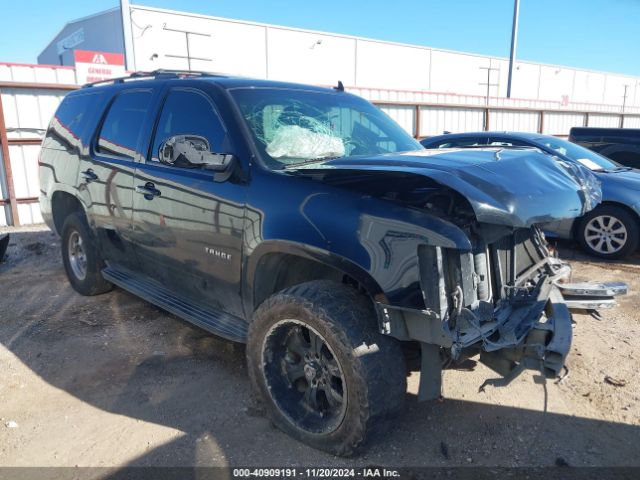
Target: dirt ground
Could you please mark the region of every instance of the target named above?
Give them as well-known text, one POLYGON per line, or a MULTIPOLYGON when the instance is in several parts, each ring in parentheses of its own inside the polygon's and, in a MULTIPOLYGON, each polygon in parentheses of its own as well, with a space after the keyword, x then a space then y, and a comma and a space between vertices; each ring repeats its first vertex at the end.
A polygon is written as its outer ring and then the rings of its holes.
POLYGON ((59 238, 44 227, 11 230, 11 242, 4 263, 0 263, 0 466, 305 466, 543 466, 565 462, 573 466, 640 466, 640 375, 640 254, 623 263, 606 263, 581 255, 570 243, 559 246, 563 257, 572 260, 575 280, 624 280, 631 289, 616 310, 603 311, 601 321, 587 314, 574 314, 574 344, 568 360, 569 375, 562 383, 546 382, 547 410, 544 387, 527 372, 506 388, 489 388, 482 394, 477 389, 485 378, 495 376, 480 363, 468 371, 446 370, 443 402, 416 402, 418 374, 410 376, 406 411, 390 434, 372 444, 364 455, 350 459, 336 458, 300 444, 272 427, 251 397, 242 346, 218 339, 119 289, 98 297, 83 297, 73 291, 66 280, 60 258, 59 238))

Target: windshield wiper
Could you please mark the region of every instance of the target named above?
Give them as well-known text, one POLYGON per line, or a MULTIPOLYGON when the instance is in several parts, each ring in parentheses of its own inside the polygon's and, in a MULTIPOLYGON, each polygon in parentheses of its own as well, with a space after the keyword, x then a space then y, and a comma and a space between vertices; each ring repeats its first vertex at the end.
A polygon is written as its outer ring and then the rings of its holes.
POLYGON ((320 157, 307 160, 293 164, 283 167, 284 170, 294 170, 298 167, 311 164, 322 163, 326 161, 342 158, 342 156, 328 156, 326 157, 320 157))

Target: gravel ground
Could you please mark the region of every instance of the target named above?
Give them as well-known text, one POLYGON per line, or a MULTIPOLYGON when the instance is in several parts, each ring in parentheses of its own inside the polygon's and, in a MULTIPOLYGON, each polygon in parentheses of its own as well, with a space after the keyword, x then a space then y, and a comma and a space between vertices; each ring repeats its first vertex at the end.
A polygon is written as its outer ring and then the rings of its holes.
POLYGON ((260 406, 251 398, 242 346, 218 339, 119 289, 99 297, 82 297, 73 291, 66 280, 60 258, 59 238, 42 226, 12 231, 6 260, 0 266, 0 466, 288 466, 292 465, 353 466, 552 466, 563 462, 573 466, 640 466, 640 383, 638 373, 640 347, 640 254, 623 263, 606 263, 581 255, 569 244, 559 245, 563 257, 572 260, 575 280, 625 280, 632 290, 617 309, 603 312, 601 321, 587 314, 574 314, 574 344, 568 360, 569 376, 560 383, 536 383, 534 374, 525 373, 506 388, 490 388, 479 394, 478 387, 492 373, 480 363, 463 370, 446 370, 444 378, 444 401, 417 403, 418 373, 410 376, 406 409, 391 433, 373 443, 365 454, 353 459, 337 458, 303 446, 272 427, 262 414, 260 406))

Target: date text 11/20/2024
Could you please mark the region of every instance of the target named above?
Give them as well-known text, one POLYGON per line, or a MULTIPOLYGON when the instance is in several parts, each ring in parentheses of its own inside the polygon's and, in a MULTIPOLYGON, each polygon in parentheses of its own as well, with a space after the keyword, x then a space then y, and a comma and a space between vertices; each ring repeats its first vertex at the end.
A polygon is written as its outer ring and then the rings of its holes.
POLYGON ((400 477, 400 472, 395 469, 368 467, 364 468, 239 468, 233 469, 233 478, 269 478, 292 478, 296 477, 307 478, 396 478, 400 477))

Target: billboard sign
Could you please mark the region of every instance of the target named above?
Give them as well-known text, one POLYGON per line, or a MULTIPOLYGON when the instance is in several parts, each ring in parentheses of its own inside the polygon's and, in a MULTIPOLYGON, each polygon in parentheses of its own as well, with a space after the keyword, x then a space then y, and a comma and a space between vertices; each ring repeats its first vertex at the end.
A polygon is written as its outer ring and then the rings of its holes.
POLYGON ((74 55, 76 71, 76 80, 78 84, 84 84, 123 76, 126 75, 124 54, 118 53, 114 53, 80 50, 75 50, 74 55))

